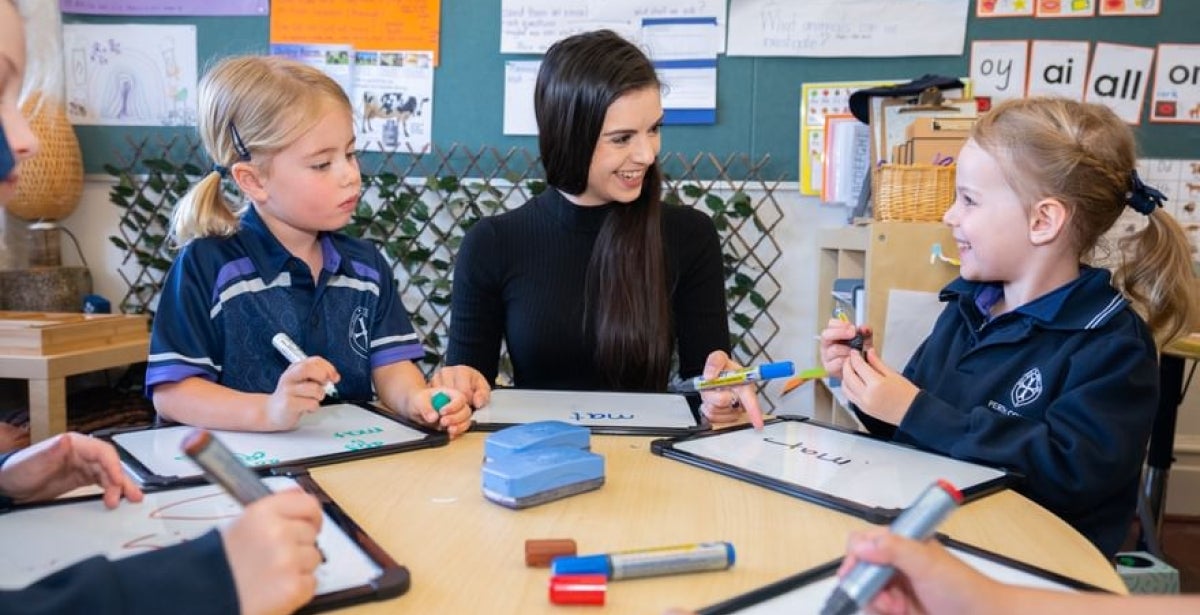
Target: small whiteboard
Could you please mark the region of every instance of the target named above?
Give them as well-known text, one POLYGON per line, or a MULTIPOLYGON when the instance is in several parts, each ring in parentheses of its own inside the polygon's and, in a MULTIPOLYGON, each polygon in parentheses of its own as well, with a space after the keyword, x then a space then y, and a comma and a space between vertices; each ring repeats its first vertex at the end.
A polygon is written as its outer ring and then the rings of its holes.
MULTIPOLYGON (((697 615, 817 615, 838 584, 836 573, 841 563, 839 559, 699 610, 697 615)), ((1000 582, 1033 588, 1069 592, 1105 592, 1097 587, 981 549, 939 535, 940 540, 951 553, 985 575, 1000 582)))
MULTIPOLYGON (((397 417, 363 405, 343 403, 324 406, 302 418, 297 429, 285 432, 251 432, 211 430, 244 464, 263 471, 282 466, 311 466, 446 444, 449 440, 446 434, 410 424, 397 417)), ((121 430, 97 434, 111 441, 118 449, 127 470, 147 489, 204 482, 202 470, 181 451, 181 441, 194 429, 186 424, 154 429, 121 430)))
MULTIPOLYGON (((0 590, 21 589, 57 570, 97 555, 114 560, 173 545, 198 537, 213 528, 225 526, 239 516, 243 508, 220 487, 207 485, 148 493, 140 504, 123 501, 115 510, 107 510, 99 496, 17 507, 0 518, 0 577, 0 590)), ((316 569, 317 595, 305 610, 324 610, 370 600, 381 600, 405 594, 410 584, 409 570, 399 565, 351 520, 305 473, 263 478, 273 492, 298 486, 317 496, 322 503, 324 519, 316 542, 327 560, 316 569)))
POLYGON ((935 480, 944 479, 953 484, 970 500, 1003 488, 1013 477, 1003 470, 966 462, 825 425, 802 417, 781 417, 766 424, 761 433, 748 425, 682 439, 654 441, 652 452, 862 517, 877 524, 890 521, 913 502, 935 480))
POLYGON ((499 389, 492 391, 489 403, 474 413, 475 429, 491 431, 515 425, 547 420, 555 420, 588 427, 594 433, 612 434, 677 436, 690 434, 706 428, 707 424, 682 395, 657 393, 597 392, 523 389, 499 389))

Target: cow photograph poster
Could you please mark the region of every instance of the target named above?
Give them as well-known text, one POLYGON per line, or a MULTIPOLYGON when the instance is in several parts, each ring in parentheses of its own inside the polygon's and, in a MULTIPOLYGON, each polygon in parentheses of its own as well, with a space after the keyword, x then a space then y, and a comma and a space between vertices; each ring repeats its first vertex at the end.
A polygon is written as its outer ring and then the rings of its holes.
POLYGON ((434 54, 426 51, 378 51, 356 50, 347 45, 311 44, 276 44, 271 47, 272 54, 287 56, 320 69, 340 84, 353 104, 355 129, 358 149, 369 151, 396 151, 410 153, 425 153, 431 145, 434 54))

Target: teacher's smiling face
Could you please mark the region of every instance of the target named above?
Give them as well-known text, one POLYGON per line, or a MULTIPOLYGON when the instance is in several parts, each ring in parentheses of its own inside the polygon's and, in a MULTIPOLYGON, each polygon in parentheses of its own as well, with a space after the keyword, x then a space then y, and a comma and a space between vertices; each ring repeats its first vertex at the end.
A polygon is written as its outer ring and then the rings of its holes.
POLYGON ((0 144, 6 151, 0 154, 0 160, 7 159, 10 153, 14 164, 11 170, 0 171, 0 205, 7 204, 15 195, 21 162, 35 155, 38 148, 38 141, 17 104, 25 66, 25 42, 22 19, 11 0, 0 0, 0 126, 5 138, 0 144))
POLYGON ((578 205, 592 206, 613 202, 629 203, 637 199, 641 192, 646 173, 655 162, 661 148, 660 131, 663 119, 661 96, 657 85, 630 91, 620 96, 608 107, 590 165, 587 189, 583 194, 569 198, 578 205))

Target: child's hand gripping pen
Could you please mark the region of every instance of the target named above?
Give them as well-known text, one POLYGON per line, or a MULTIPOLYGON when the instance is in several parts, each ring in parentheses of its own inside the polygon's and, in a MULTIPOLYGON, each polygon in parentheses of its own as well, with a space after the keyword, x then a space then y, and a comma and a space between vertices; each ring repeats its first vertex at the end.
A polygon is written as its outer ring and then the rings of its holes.
MULTIPOLYGON (((929 538, 938 526, 962 501, 962 494, 948 481, 938 480, 924 491, 890 526, 890 531, 897 535, 919 541, 929 538)), ((865 608, 886 584, 894 573, 892 566, 858 562, 842 579, 821 610, 821 615, 849 615, 865 608)))
POLYGON ((670 391, 677 393, 693 393, 708 390, 732 387, 754 382, 790 376, 796 372, 793 362, 785 361, 736 370, 728 370, 720 372, 716 377, 709 379, 698 377, 671 384, 670 391))
MULTIPOLYGON (((865 343, 864 337, 859 327, 855 324, 855 336, 851 339, 845 342, 851 349, 858 351, 865 357, 864 343, 865 343)), ((839 308, 836 311, 836 317, 843 322, 854 324, 843 309, 839 308)))
MULTIPOLYGON (((286 334, 281 332, 272 337, 272 344, 279 352, 283 356, 292 364, 305 360, 307 356, 291 338, 286 334)), ((327 397, 338 398, 339 394, 333 383, 328 381, 324 383, 324 392, 327 397)))

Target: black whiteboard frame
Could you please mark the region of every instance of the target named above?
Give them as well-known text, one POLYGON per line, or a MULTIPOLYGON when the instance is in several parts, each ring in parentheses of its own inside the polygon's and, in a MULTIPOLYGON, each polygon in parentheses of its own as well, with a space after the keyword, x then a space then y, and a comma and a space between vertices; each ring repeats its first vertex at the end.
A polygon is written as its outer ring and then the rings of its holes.
MULTIPOLYGON (((838 558, 785 578, 702 608, 697 611, 697 615, 734 615, 742 610, 801 588, 809 584, 823 580, 836 573, 844 558, 838 558)), ((935 538, 944 546, 962 551, 1000 565, 1033 575, 1083 592, 1102 593, 1112 593, 1099 587, 956 540, 939 533, 935 538)))
MULTIPOLYGON (((381 601, 401 596, 408 591, 411 585, 411 575, 406 567, 398 563, 331 498, 309 474, 306 468, 281 466, 272 469, 270 475, 294 479, 307 493, 316 497, 323 511, 370 560, 382 570, 378 576, 362 585, 315 596, 311 601, 297 611, 298 614, 311 614, 340 608, 369 601, 381 601)), ((14 505, 2 513, 33 509, 58 507, 102 499, 102 494, 62 498, 48 501, 14 505)), ((178 489, 200 486, 193 484, 178 484, 178 489)))
MULTIPOLYGON (((385 418, 425 434, 422 439, 370 448, 325 454, 305 458, 286 460, 276 464, 267 464, 251 467, 257 474, 266 475, 279 468, 308 468, 324 465, 446 445, 449 441, 448 434, 413 422, 389 413, 365 402, 344 401, 339 403, 350 403, 385 418)), ((208 483, 203 474, 192 476, 162 476, 154 473, 114 438, 120 434, 160 429, 186 428, 186 425, 173 423, 149 427, 121 428, 97 431, 92 435, 108 442, 116 448, 122 463, 143 490, 152 491, 180 486, 190 486, 208 483)))
MULTIPOLYGON (((887 508, 865 505, 849 499, 835 496, 823 491, 800 485, 676 448, 677 444, 695 439, 716 437, 735 432, 754 428, 749 424, 684 437, 656 440, 651 443, 651 450, 654 454, 686 463, 813 503, 862 518, 872 523, 881 524, 892 522, 902 512, 903 508, 887 508)), ((1006 488, 1015 482, 1018 476, 1005 469, 988 466, 1003 473, 1000 477, 973 485, 957 485, 966 503, 1006 488)), ((783 415, 772 419, 767 423, 788 422, 800 422, 858 437, 884 442, 894 446, 916 450, 921 450, 906 445, 888 441, 866 434, 832 425, 801 416, 783 415)), ((936 456, 936 452, 920 451, 936 456)))
MULTIPOLYGON (((699 411, 699 396, 681 395, 688 405, 692 418, 695 422, 694 426, 685 427, 627 426, 586 425, 578 423, 570 423, 587 429, 593 434, 680 438, 710 431, 711 426, 707 419, 699 411)), ((473 420, 472 425, 469 431, 492 432, 526 423, 480 422, 473 420)), ((583 391, 584 393, 597 391, 583 391)))

